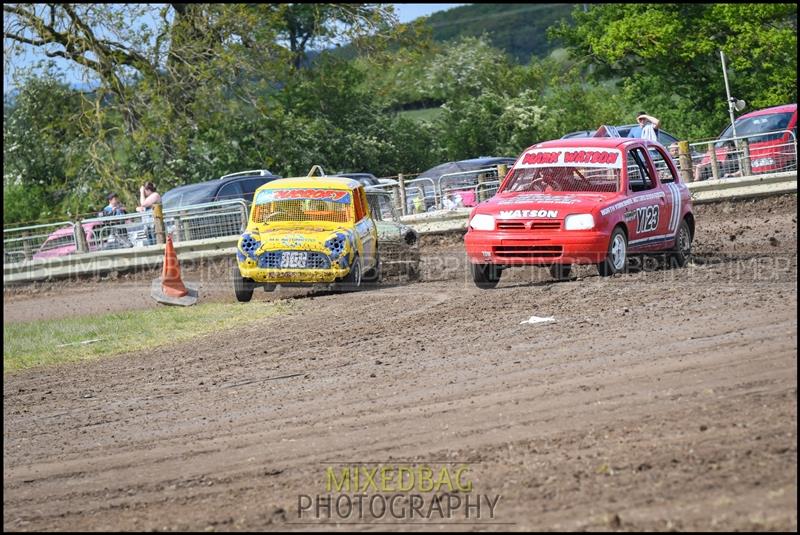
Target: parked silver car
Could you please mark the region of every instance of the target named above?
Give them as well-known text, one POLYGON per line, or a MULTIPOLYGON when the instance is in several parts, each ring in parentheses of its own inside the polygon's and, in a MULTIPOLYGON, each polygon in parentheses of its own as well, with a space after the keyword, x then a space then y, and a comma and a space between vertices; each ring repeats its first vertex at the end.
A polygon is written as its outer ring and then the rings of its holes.
POLYGON ((367 187, 367 198, 373 218, 376 224, 378 235, 378 249, 381 261, 383 275, 405 276, 409 280, 418 279, 420 259, 418 233, 410 227, 400 222, 399 216, 390 193, 367 187))

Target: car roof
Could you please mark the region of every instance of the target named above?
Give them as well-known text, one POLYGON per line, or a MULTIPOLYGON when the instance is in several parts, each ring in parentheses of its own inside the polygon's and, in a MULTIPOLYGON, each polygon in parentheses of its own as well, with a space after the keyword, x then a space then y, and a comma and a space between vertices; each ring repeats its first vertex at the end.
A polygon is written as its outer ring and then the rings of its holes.
POLYGON ((793 104, 788 104, 771 107, 753 111, 743 115, 737 119, 742 119, 764 115, 776 113, 796 112, 797 108, 797 103, 791 103, 793 104))
POLYGON ((356 172, 354 173, 340 173, 335 176, 337 176, 349 178, 357 178, 361 177, 372 178, 376 178, 374 174, 365 172, 356 172))
POLYGON ((460 160, 456 163, 467 164, 478 164, 476 165, 485 164, 489 164, 501 161, 509 160, 509 159, 513 160, 516 158, 510 157, 502 157, 484 156, 479 157, 471 159, 460 160))
POLYGON ((532 148, 576 148, 585 147, 608 148, 624 148, 633 143, 647 141, 640 138, 600 137, 588 137, 586 138, 577 138, 561 139, 542 142, 531 146, 528 150, 532 148))
POLYGON ((512 163, 516 161, 516 157, 487 157, 483 156, 477 158, 448 162, 437 165, 419 174, 416 178, 435 177, 440 177, 441 175, 460 172, 466 172, 480 169, 486 166, 498 163, 512 163))
POLYGON ((247 174, 252 172, 235 173, 230 175, 226 175, 220 178, 206 181, 178 186, 167 191, 164 195, 179 193, 184 193, 207 188, 210 192, 215 192, 222 186, 228 183, 251 178, 263 179, 267 179, 278 176, 273 174, 261 174, 257 171, 253 171, 252 174, 247 174))
MULTIPOLYGON (((598 129, 593 129, 591 130, 583 130, 570 132, 561 137, 561 139, 567 139, 581 137, 591 137, 598 129)), ((626 131, 626 136, 629 131, 639 124, 627 124, 625 125, 611 125, 619 131, 626 131)), ((676 136, 660 128, 658 130, 669 137, 678 139, 676 136)))
MULTIPOLYGON (((223 182, 221 179, 215 179, 209 181, 184 185, 173 188, 164 193, 164 196, 180 193, 184 193, 203 189, 207 189, 211 192, 215 192, 223 182)), ((229 182, 229 180, 225 180, 224 182, 229 182)))
POLYGON ((318 176, 292 177, 274 180, 259 187, 257 191, 264 189, 303 188, 323 188, 341 190, 353 190, 363 185, 360 182, 346 177, 334 176, 318 176))

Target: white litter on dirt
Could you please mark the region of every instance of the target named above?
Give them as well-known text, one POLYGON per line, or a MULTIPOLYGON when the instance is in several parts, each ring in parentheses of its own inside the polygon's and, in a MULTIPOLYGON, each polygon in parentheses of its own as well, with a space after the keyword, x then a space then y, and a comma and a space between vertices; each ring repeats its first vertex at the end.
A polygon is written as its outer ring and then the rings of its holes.
POLYGON ((520 324, 531 324, 544 323, 555 322, 555 317, 545 317, 531 316, 529 319, 521 321, 520 324))

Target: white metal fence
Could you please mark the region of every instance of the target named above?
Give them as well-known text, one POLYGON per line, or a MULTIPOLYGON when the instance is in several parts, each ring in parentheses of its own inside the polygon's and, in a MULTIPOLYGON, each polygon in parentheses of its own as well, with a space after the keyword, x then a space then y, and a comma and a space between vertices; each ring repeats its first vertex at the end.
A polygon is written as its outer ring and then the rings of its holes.
POLYGON ((157 222, 152 211, 114 216, 93 217, 77 222, 67 221, 38 225, 8 228, 3 229, 3 240, 4 264, 28 261, 33 261, 79 253, 147 246, 158 243, 161 229, 167 234, 171 234, 174 242, 182 242, 234 235, 240 233, 247 224, 248 208, 244 200, 239 199, 190 206, 163 211, 163 225, 157 222), (83 229, 83 237, 77 230, 79 226, 83 229))
POLYGON ((36 255, 40 255, 58 247, 75 246, 74 222, 65 221, 52 223, 4 229, 3 234, 3 263, 8 264, 31 259, 36 255), (46 247, 44 242, 48 242, 46 247))

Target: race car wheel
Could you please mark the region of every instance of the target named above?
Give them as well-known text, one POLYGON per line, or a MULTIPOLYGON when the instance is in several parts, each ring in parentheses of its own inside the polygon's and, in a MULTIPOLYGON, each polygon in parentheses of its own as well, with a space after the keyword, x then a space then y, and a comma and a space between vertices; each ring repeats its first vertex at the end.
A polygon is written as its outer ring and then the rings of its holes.
POLYGON ((362 272, 361 261, 357 255, 354 259, 349 272, 347 276, 343 278, 340 285, 343 290, 352 291, 360 288, 362 281, 362 272))
POLYGON ((678 229, 675 245, 672 251, 669 255, 671 265, 677 267, 685 267, 689 260, 691 255, 692 236, 691 231, 687 222, 683 220, 678 229))
POLYGON ((376 264, 374 268, 367 271, 362 275, 362 280, 366 283, 376 284, 380 282, 382 276, 380 254, 376 251, 376 264))
POLYGON ((477 287, 483 289, 491 289, 496 287, 501 277, 502 271, 499 267, 493 264, 480 264, 470 263, 470 269, 473 280, 477 287))
POLYGON ((626 268, 627 250, 627 239, 621 227, 616 227, 612 233, 610 240, 606 259, 602 262, 598 264, 598 271, 601 276, 610 276, 622 272, 626 268))
POLYGON ((273 292, 276 288, 277 284, 265 283, 262 286, 265 292, 273 292))
POLYGON ((234 267, 233 272, 234 289, 236 297, 239 302, 249 302, 252 297, 255 285, 253 280, 241 276, 238 267, 234 267))
POLYGON ((549 269, 552 278, 560 281, 564 280, 568 280, 570 277, 572 265, 570 264, 552 264, 549 269))

